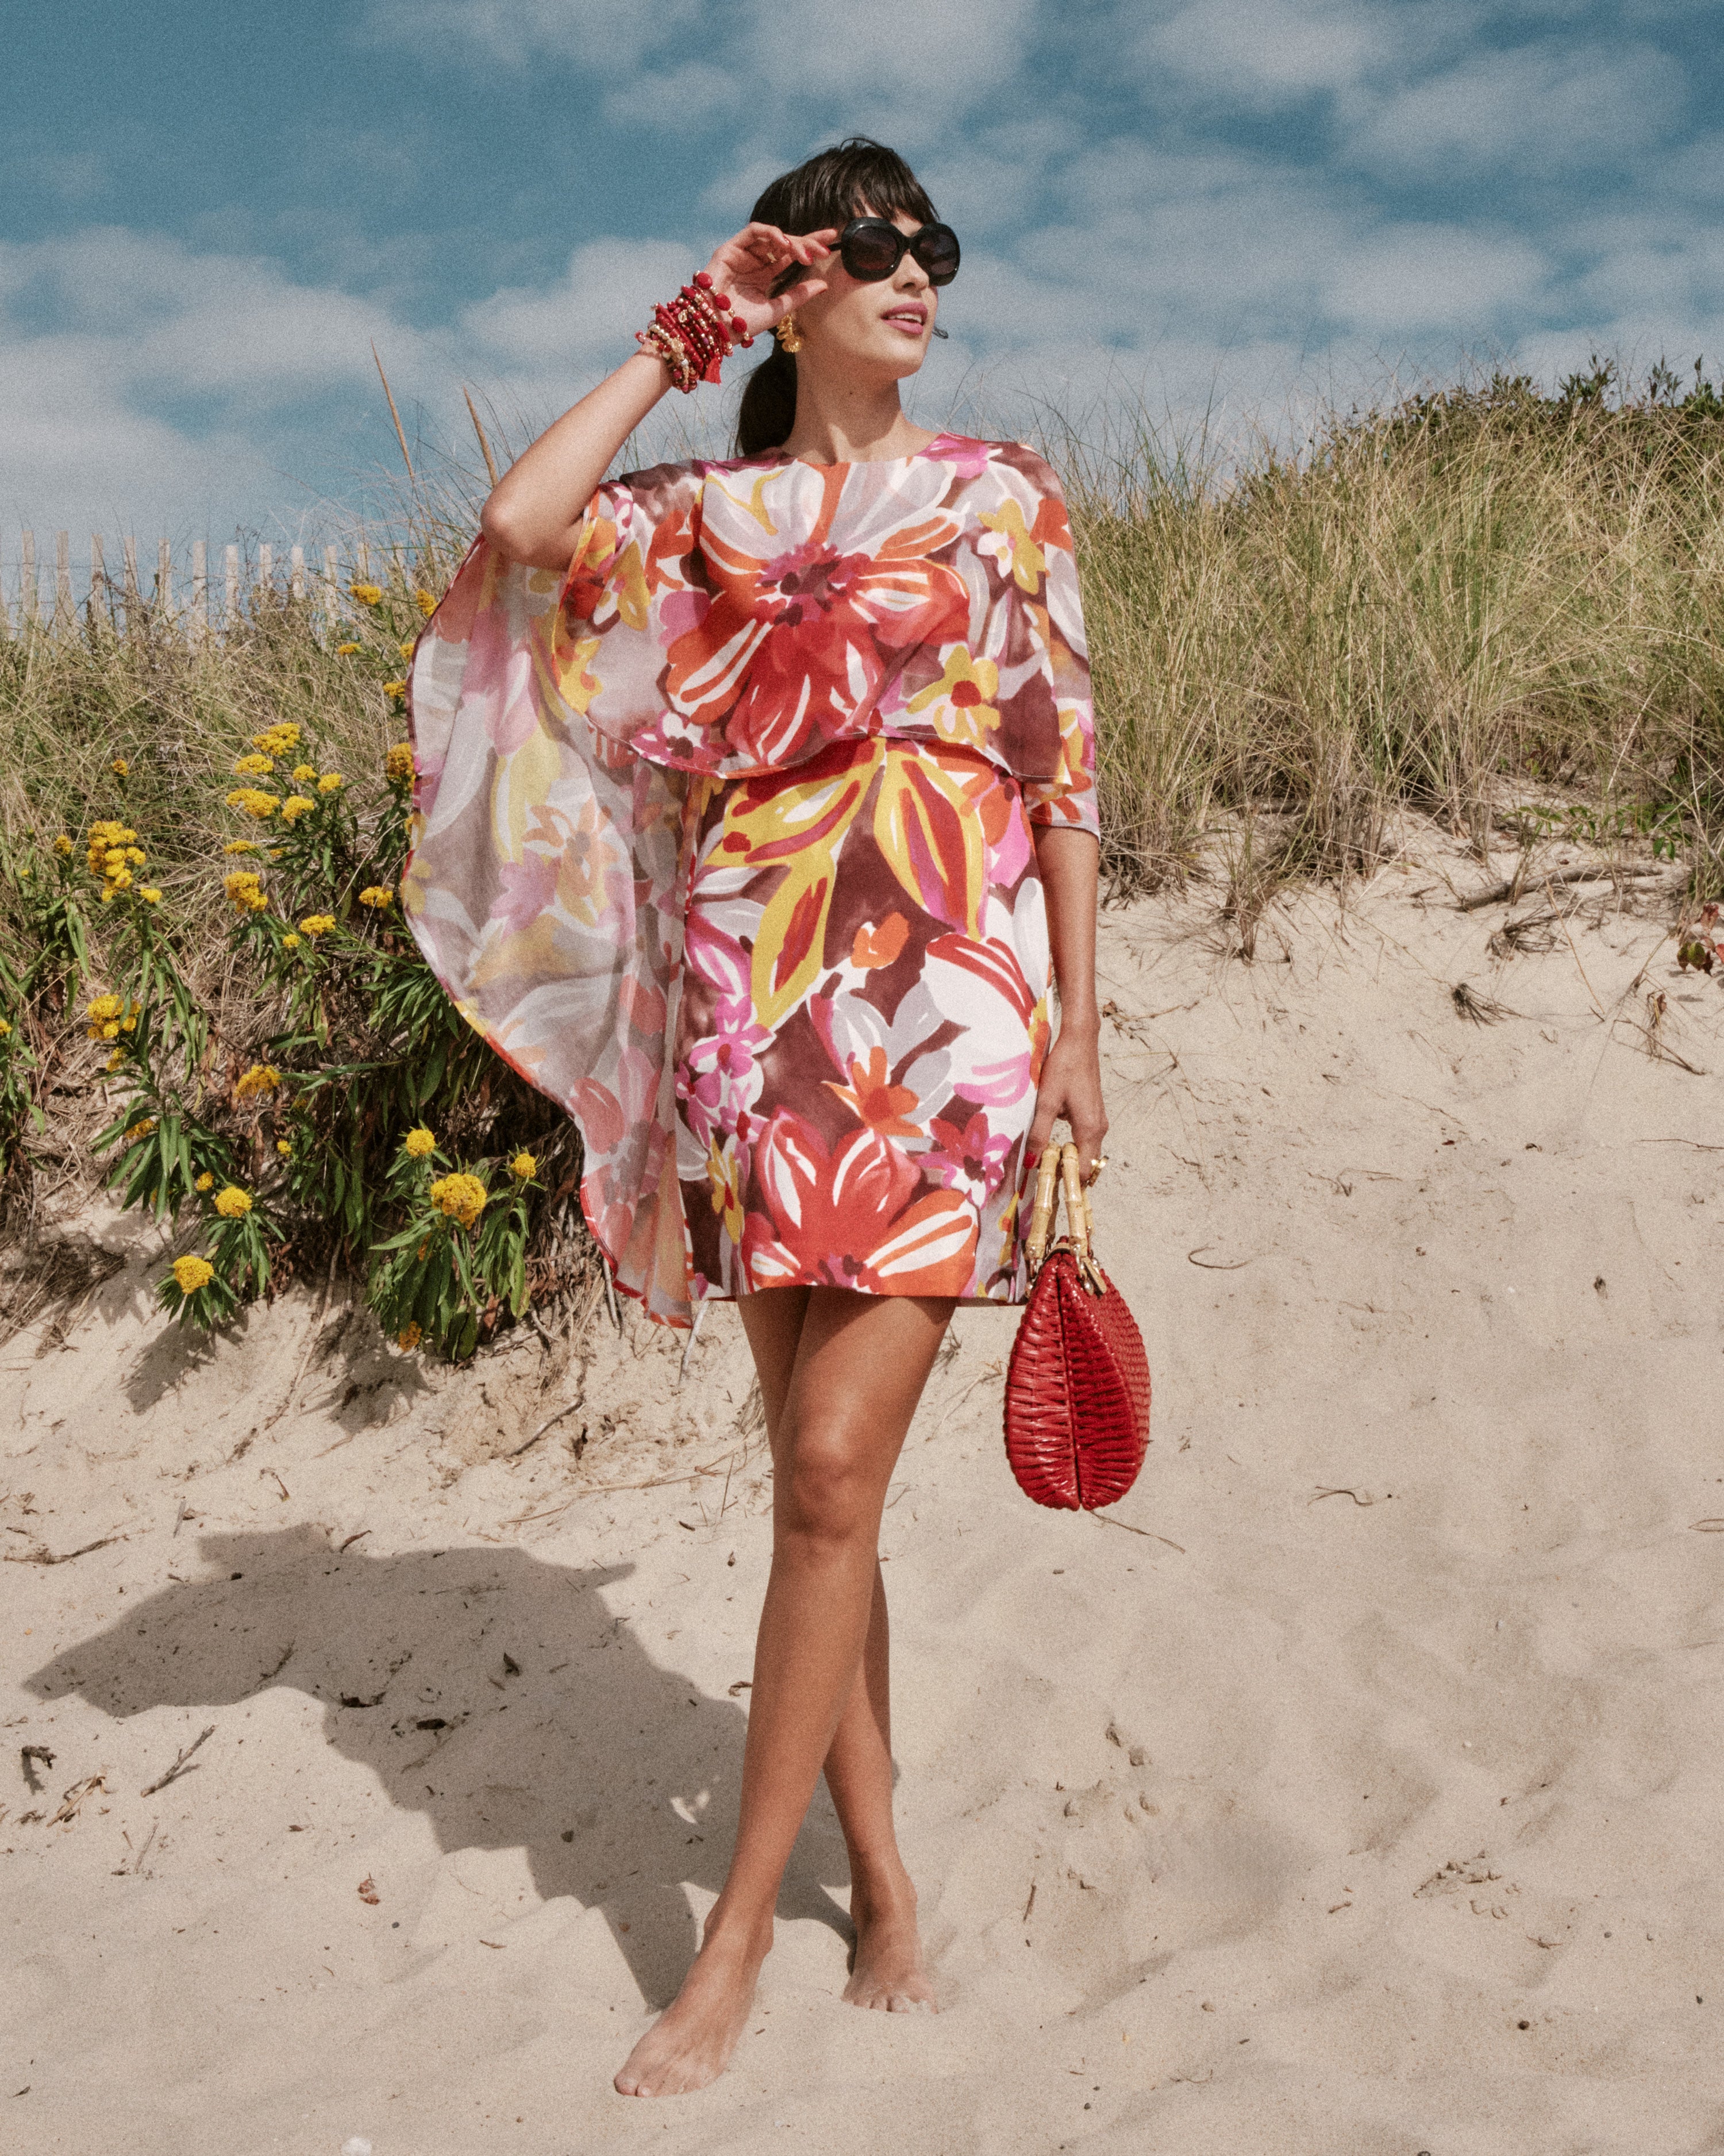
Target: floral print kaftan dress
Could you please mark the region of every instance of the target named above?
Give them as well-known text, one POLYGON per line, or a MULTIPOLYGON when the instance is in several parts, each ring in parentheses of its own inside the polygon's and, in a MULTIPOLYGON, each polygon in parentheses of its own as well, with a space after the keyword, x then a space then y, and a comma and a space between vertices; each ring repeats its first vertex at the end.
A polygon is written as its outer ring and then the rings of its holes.
POLYGON ((429 964, 491 1046, 577 1119, 583 1142, 582 1209, 622 1286, 660 1320, 685 1325, 702 1301, 796 1283, 1009 1304, 1025 1292, 1018 1233, 1026 1139, 1049 1034, 1049 941, 1032 827, 1096 828, 1088 670, 1069 525, 1052 471, 1027 447, 944 435, 905 459, 817 467, 784 454, 662 466, 605 484, 593 498, 566 578, 514 564, 478 542, 421 639, 410 675, 417 782, 404 911, 429 964))

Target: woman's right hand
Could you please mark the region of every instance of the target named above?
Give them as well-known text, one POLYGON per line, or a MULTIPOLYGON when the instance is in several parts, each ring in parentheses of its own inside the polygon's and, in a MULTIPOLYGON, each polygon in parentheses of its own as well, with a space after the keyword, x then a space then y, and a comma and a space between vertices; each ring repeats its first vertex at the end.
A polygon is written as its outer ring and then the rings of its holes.
POLYGON ((772 225, 752 222, 716 249, 706 267, 716 290, 729 297, 731 312, 740 316, 756 336, 772 331, 785 315, 826 289, 826 280, 818 273, 831 259, 838 231, 832 227, 809 234, 789 235, 772 225), (772 288, 793 264, 812 272, 775 297, 772 288))

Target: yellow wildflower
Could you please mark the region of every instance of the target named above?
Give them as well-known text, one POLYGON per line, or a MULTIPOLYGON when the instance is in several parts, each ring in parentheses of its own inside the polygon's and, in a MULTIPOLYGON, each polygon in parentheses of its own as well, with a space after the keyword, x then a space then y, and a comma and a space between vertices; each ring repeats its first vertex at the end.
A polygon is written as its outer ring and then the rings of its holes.
POLYGON ((242 755, 235 762, 233 767, 234 774, 243 778, 262 777, 272 773, 275 767, 275 760, 270 756, 259 752, 242 755))
POLYGON ((140 1013, 140 1007, 129 1004, 121 1022, 121 1031, 129 1034, 136 1030, 140 1013))
POLYGON ((112 1040, 117 1038, 123 1029, 119 1021, 109 1021, 100 1028, 100 1037, 105 1040, 112 1040))
POLYGON ((237 840, 226 843, 223 849, 223 855, 230 856, 254 854, 259 850, 256 842, 247 840, 237 840))
POLYGON ((101 1021, 121 1017, 125 1009, 124 1001, 118 994, 105 993, 95 998, 87 1006, 86 1017, 92 1021, 101 1021))
POLYGON ((144 1117, 127 1128, 124 1134, 126 1142, 129 1143, 140 1140, 150 1135, 156 1127, 154 1118, 144 1117))
POLYGON ((268 1094, 278 1089, 282 1083, 281 1074, 276 1067, 269 1065, 254 1065, 236 1082, 234 1091, 236 1099, 243 1101, 268 1094))
POLYGON ((413 752, 411 742, 403 742, 392 746, 387 753, 385 762, 386 776, 390 781, 410 780, 414 775, 413 752))
POLYGON ((129 764, 125 757, 115 757, 110 763, 110 770, 117 776, 123 778, 129 775, 129 764))
POLYGON ((229 901, 241 912, 255 912, 268 909, 268 895, 262 890, 259 875, 254 871, 239 870, 228 874, 223 880, 224 892, 229 901))
POLYGON ((423 1336, 422 1328, 417 1322, 411 1322, 397 1334, 398 1347, 409 1352, 417 1348, 423 1336))
POLYGON ((457 1173, 433 1183, 428 1194, 432 1205, 465 1229, 473 1229, 488 1200, 488 1194, 480 1179, 467 1173, 457 1173))
POLYGON ((301 939, 298 934, 290 932, 282 937, 280 947, 285 951, 291 951, 299 947, 301 939))
POLYGON ((373 607, 381 603, 383 594, 382 588, 376 584, 366 583, 355 583, 350 586, 351 595, 361 603, 367 607, 373 607))
POLYGON ((432 1130, 423 1127, 418 1127, 409 1132, 403 1139, 403 1148, 410 1157, 418 1159, 428 1158, 436 1149, 436 1140, 432 1130))
POLYGON ((317 775, 315 765, 302 762, 295 767, 292 775, 295 783, 303 786, 314 780, 317 775))
POLYGON ((197 1178, 195 1185, 196 1190, 200 1193, 208 1193, 213 1187, 214 1180, 213 1173, 206 1171, 197 1178))
POLYGON ((435 595, 429 591, 421 588, 415 591, 415 598, 421 614, 428 619, 435 611, 439 602, 435 595))
POLYGON ((394 892, 387 887, 375 886, 362 890, 359 895, 359 901, 362 905, 379 911, 387 908, 394 903, 394 892))
POLYGON ((226 797, 227 805, 247 814, 259 821, 267 820, 280 804, 280 798, 254 788, 244 788, 230 792, 226 797))
POLYGON ((406 639, 400 641, 398 647, 400 655, 404 659, 410 660, 416 648, 415 639, 406 639))
POLYGON ((351 655, 360 652, 361 645, 356 641, 345 641, 337 645, 336 649, 339 655, 351 655))
POLYGON ((278 1139, 275 1142, 275 1149, 278 1154, 285 1158, 291 1156, 293 1149, 291 1141, 285 1139, 278 1139))
POLYGON ((536 1175, 537 1164, 535 1157, 528 1152, 522 1151, 510 1162, 511 1175, 521 1181, 530 1180, 536 1175))
POLYGON ((326 915, 313 915, 302 919, 299 924, 300 931, 309 938, 314 939, 333 930, 336 926, 335 917, 326 915))
POLYGON ((126 854, 123 848, 115 847, 108 850, 103 854, 102 861, 103 872, 110 876, 126 865, 126 854))
POLYGON ((110 870, 107 880, 113 890, 121 891, 130 888, 134 880, 131 870, 123 866, 116 870, 110 870))
POLYGON ((141 887, 138 895, 146 904, 153 906, 159 903, 162 896, 162 891, 156 887, 141 887))
POLYGON ((254 747, 262 752, 278 758, 290 755, 299 747, 301 737, 300 726, 290 722, 281 722, 251 737, 254 747))
POLYGON ((253 1209, 253 1199, 248 1193, 237 1186, 228 1185, 218 1194, 214 1200, 215 1210, 224 1218, 236 1219, 243 1217, 253 1209))
POLYGON ((175 1260, 171 1270, 182 1294, 188 1296, 208 1286, 214 1277, 214 1268, 207 1260, 195 1255, 187 1255, 175 1260))
POLYGON ((13 1029, 9 1022, 0 1018, 0 1038, 6 1038, 11 1035, 13 1029))
POLYGON ((124 1050, 117 1045, 112 1051, 106 1063, 104 1066, 105 1072, 110 1074, 116 1072, 124 1065, 124 1050))
POLYGON ((144 850, 136 846, 131 846, 125 850, 125 860, 132 866, 141 866, 146 864, 147 855, 144 850))
POLYGON ((73 842, 68 834, 62 833, 54 839, 52 850, 58 858, 67 858, 74 850, 73 842))
POLYGON ((405 695, 408 685, 404 680, 398 679, 387 681, 383 685, 384 694, 393 698, 401 697, 405 695))
POLYGON ((319 793, 327 795, 340 790, 346 783, 343 775, 332 772, 325 774, 318 779, 317 787, 319 793))
POLYGON ((315 800, 305 796, 295 794, 287 798, 282 803, 282 821, 290 826, 304 815, 314 810, 316 805, 315 800))

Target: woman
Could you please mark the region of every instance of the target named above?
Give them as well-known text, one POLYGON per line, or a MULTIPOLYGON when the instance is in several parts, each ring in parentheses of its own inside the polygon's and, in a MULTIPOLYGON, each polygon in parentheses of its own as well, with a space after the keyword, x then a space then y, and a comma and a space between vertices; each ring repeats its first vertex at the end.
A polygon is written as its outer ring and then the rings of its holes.
POLYGON ((405 906, 430 963, 496 1049, 578 1117, 586 1147, 582 1205, 619 1286, 674 1325, 709 1300, 736 1298, 758 1373, 775 1468, 772 1566, 758 1635, 736 1850, 687 1980, 615 2077, 624 2094, 693 2091, 721 2073, 748 2016, 784 1866, 823 1767, 849 1854, 856 1949, 846 1998, 891 2011, 935 2004, 893 1824, 886 1604, 875 1547, 887 1481, 955 1305, 1023 1300, 1017 1212, 1029 1166, 1061 1116, 1092 1164, 1104 1135, 1093 963, 1097 861, 1087 674, 1069 531, 1055 480, 1029 450, 921 430, 901 411, 898 385, 921 367, 959 247, 906 164, 880 145, 855 138, 780 178, 618 369, 555 424, 494 488, 476 546, 423 641, 413 670, 418 786, 405 906), (671 388, 714 377, 731 344, 773 332, 778 348, 747 383, 736 459, 666 466, 602 483, 619 448, 671 388), (1049 1047, 1049 946, 1060 991, 1059 1038, 1049 1047))

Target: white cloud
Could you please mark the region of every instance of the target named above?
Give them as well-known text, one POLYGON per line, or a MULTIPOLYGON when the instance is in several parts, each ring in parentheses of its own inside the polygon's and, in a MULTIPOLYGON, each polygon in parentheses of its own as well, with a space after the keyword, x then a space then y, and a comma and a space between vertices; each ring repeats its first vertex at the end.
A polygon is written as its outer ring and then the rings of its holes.
POLYGON ((703 0, 371 0, 363 19, 367 34, 377 44, 407 41, 418 56, 445 54, 452 64, 466 66, 475 56, 513 69, 550 59, 573 62, 594 73, 616 77, 638 66, 645 56, 684 38, 700 24, 703 0))
POLYGON ((1406 224, 1387 228, 1361 240, 1327 266, 1321 283, 1325 313, 1349 332, 1398 341, 1444 332, 1462 341, 1504 328, 1516 316, 1539 315, 1546 303, 1549 266, 1538 249, 1526 241, 1441 224, 1406 224))
POLYGON ((1437 176, 1456 167, 1544 177, 1596 165, 1618 165, 1667 137, 1681 117, 1686 95, 1682 70, 1670 56, 1644 44, 1587 48, 1542 44, 1498 53, 1476 53, 1447 71, 1395 92, 1362 116, 1346 143, 1347 153, 1378 170, 1437 176))
POLYGON ((1367 82, 1403 74, 1462 41, 1476 22, 1477 9, 1458 0, 1403 0, 1397 5, 1358 4, 1356 0, 1189 0, 1187 4, 1143 12, 1129 0, 1124 19, 1141 25, 1126 47, 1134 51, 1147 91, 1177 86, 1238 107, 1263 109, 1352 90, 1367 82))

